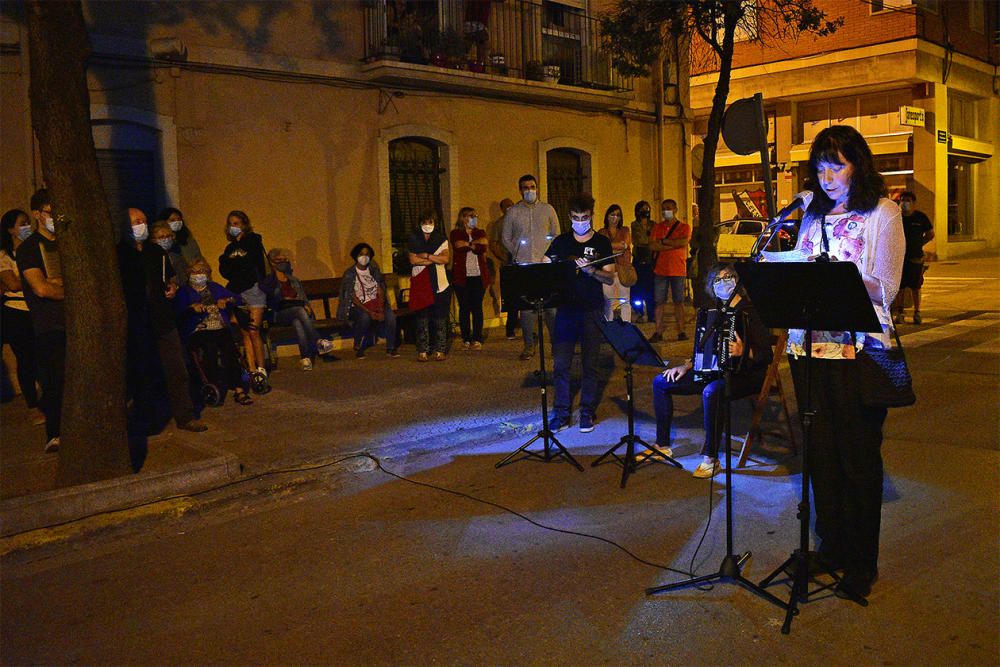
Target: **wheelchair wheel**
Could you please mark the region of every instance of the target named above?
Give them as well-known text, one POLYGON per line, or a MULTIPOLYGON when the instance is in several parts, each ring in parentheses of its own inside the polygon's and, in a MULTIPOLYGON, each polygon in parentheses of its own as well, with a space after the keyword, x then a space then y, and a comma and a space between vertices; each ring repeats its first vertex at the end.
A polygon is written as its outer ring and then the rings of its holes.
POLYGON ((250 386, 253 392, 259 394, 265 394, 271 391, 271 387, 268 381, 267 375, 258 371, 250 373, 250 386))
POLYGON ((202 386, 202 398, 205 405, 215 407, 222 405, 225 398, 225 393, 216 386, 207 382, 206 384, 202 386))

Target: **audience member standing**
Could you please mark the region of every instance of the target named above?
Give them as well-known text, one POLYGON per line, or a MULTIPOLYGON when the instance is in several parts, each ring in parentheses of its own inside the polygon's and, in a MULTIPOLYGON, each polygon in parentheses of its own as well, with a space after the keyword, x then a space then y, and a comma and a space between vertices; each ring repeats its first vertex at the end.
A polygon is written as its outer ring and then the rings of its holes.
POLYGON ((446 360, 448 314, 451 296, 450 286, 448 282, 445 267, 450 258, 449 242, 440 228, 437 212, 425 211, 418 218, 417 228, 408 241, 407 247, 411 268, 411 283, 409 303, 410 310, 416 313, 416 329, 418 361, 428 361, 431 351, 435 361, 446 360), (429 331, 432 322, 434 331, 429 331))
POLYGON ((38 397, 36 385, 37 374, 34 335, 29 312, 16 262, 17 249, 33 232, 28 214, 14 208, 3 215, 0 236, 0 282, 3 290, 2 309, 2 322, 0 326, 0 345, 9 344, 16 360, 18 385, 29 410, 29 418, 34 425, 45 424, 45 418, 38 406, 38 397))
POLYGON ((483 304, 486 288, 490 283, 491 279, 486 263, 486 255, 488 244, 486 232, 478 227, 478 219, 475 209, 468 207, 462 207, 449 239, 454 253, 452 280, 459 305, 459 321, 464 349, 482 349, 483 339, 483 304))
POLYGON ((228 280, 227 289, 240 295, 243 302, 249 309, 250 320, 243 332, 245 352, 248 369, 267 375, 264 366, 265 355, 260 331, 266 306, 266 296, 258 285, 267 273, 264 247, 261 236, 254 232, 249 218, 245 212, 233 209, 227 216, 225 234, 229 242, 219 259, 220 274, 228 280))
POLYGON ((31 214, 36 224, 36 231, 25 240, 17 250, 16 261, 26 302, 28 306, 35 338, 35 348, 39 382, 42 391, 40 406, 45 416, 46 438, 45 452, 58 451, 65 371, 65 354, 66 342, 63 283, 50 195, 46 189, 40 189, 31 197, 31 214))
POLYGON ((684 302, 685 283, 687 272, 687 259, 691 228, 677 217, 677 205, 674 199, 664 199, 661 206, 661 220, 654 228, 651 234, 650 249, 658 254, 654 269, 654 297, 656 305, 656 329, 649 342, 660 342, 665 328, 665 318, 668 293, 672 296, 673 307, 678 340, 686 340, 684 302))
MULTIPOLYGON (((559 222, 555 211, 552 206, 538 199, 538 188, 536 178, 531 175, 523 175, 517 183, 522 196, 522 200, 508 209, 505 215, 502 235, 503 245, 511 254, 511 263, 536 263, 542 261, 551 242, 559 233, 559 222)), ((524 347, 519 359, 526 360, 533 358, 535 348, 535 337, 537 325, 535 313, 530 309, 521 310, 521 322, 524 347)), ((544 310, 544 318, 551 335, 555 313, 554 307, 544 310)))
POLYGON ((118 246, 119 267, 127 311, 128 326, 127 349, 127 389, 133 403, 132 416, 138 430, 146 431, 156 428, 158 420, 155 410, 157 401, 156 380, 162 376, 165 382, 171 413, 179 429, 196 432, 204 431, 208 428, 197 419, 189 390, 189 380, 172 302, 177 292, 177 285, 171 264, 162 248, 149 242, 148 224, 144 212, 135 208, 128 208, 129 220, 118 246))
POLYGON ((916 195, 910 191, 904 191, 899 198, 906 249, 899 292, 892 306, 895 322, 903 323, 905 318, 905 290, 910 289, 913 299, 913 324, 922 325, 921 304, 921 290, 924 279, 925 264, 923 247, 934 238, 933 226, 929 218, 922 212, 915 209, 916 195))
POLYGON ((651 250, 650 243, 650 237, 654 224, 651 219, 651 207, 648 201, 642 200, 635 204, 634 211, 635 218, 632 223, 631 229, 632 247, 634 267, 637 274, 637 283, 631 290, 631 297, 633 301, 641 304, 640 321, 648 321, 654 318, 654 277, 653 270, 654 254, 651 250))
POLYGON ((167 255, 175 274, 177 285, 181 287, 187 285, 189 272, 188 268, 189 260, 182 254, 181 249, 176 242, 175 234, 167 222, 160 220, 153 224, 150 234, 150 238, 154 243, 162 248, 167 255))
MULTIPOLYGON (((490 253, 498 270, 491 270, 490 272, 494 279, 492 284, 494 289, 499 289, 502 284, 501 274, 503 270, 511 261, 511 253, 505 248, 502 240, 503 224, 507 210, 515 204, 510 198, 505 198, 499 202, 501 213, 500 218, 492 222, 487 230, 490 253)), ((512 341, 515 337, 515 331, 519 318, 519 313, 516 311, 507 313, 505 328, 506 338, 512 341)), ((501 301, 506 301, 505 295, 501 294, 501 301)), ((502 308, 507 309, 506 302, 502 308)), ((497 310, 498 316, 501 311, 497 310)))
POLYGON ((178 208, 169 207, 162 210, 157 217, 157 221, 166 221, 175 236, 175 250, 181 254, 188 264, 202 256, 200 248, 190 229, 184 220, 184 216, 178 208))
MULTIPOLYGON (((623 225, 623 213, 621 207, 617 204, 612 204, 605 213, 602 227, 599 233, 611 241, 613 253, 621 253, 615 260, 617 267, 624 263, 631 265, 632 261, 631 250, 631 236, 629 228, 623 225)), ((609 320, 613 319, 616 311, 620 314, 620 319, 630 323, 632 314, 630 288, 621 283, 620 277, 616 270, 612 284, 602 286, 605 299, 604 317, 609 320)))

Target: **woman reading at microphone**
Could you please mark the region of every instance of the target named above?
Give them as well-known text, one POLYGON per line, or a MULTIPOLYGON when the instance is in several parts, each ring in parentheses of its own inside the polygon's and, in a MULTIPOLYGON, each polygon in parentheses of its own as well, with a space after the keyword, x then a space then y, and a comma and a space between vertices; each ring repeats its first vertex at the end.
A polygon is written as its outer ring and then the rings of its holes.
POLYGON ((552 348, 554 359, 553 376, 555 391, 553 416, 550 427, 554 433, 569 427, 571 402, 570 383, 570 368, 576 344, 580 341, 582 372, 579 430, 584 433, 593 432, 599 395, 598 360, 603 339, 598 323, 598 318, 603 318, 604 300, 603 285, 613 284, 615 274, 611 241, 605 236, 596 233, 592 226, 594 200, 589 194, 579 194, 568 200, 572 231, 558 235, 545 252, 545 261, 574 261, 579 268, 572 290, 558 305, 555 318, 552 348))
MULTIPOLYGON (((811 404, 815 414, 808 454, 816 512, 816 531, 821 543, 819 549, 828 570, 844 569, 836 591, 839 597, 860 601, 868 595, 878 572, 877 566, 883 481, 883 464, 880 449, 886 410, 861 404, 859 372, 852 361, 863 347, 884 348, 890 346, 891 320, 889 310, 899 286, 905 246, 900 210, 887 196, 886 186, 874 163, 872 152, 863 137, 851 126, 833 126, 820 131, 811 145, 806 186, 814 195, 805 212, 794 252, 766 254, 768 260, 845 261, 856 263, 882 328, 882 333, 813 331, 811 342, 811 404)), ((788 353, 799 407, 805 404, 805 331, 789 330, 788 353)))

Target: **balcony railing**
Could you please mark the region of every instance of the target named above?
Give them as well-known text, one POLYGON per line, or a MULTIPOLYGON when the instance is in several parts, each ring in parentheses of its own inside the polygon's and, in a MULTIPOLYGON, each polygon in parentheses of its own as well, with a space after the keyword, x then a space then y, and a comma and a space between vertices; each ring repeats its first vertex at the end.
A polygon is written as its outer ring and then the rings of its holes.
POLYGON ((632 90, 631 80, 620 75, 613 67, 608 56, 600 50, 600 26, 597 20, 557 3, 517 0, 425 0, 419 2, 390 0, 365 0, 364 5, 365 61, 398 60, 405 62, 608 91, 632 90))

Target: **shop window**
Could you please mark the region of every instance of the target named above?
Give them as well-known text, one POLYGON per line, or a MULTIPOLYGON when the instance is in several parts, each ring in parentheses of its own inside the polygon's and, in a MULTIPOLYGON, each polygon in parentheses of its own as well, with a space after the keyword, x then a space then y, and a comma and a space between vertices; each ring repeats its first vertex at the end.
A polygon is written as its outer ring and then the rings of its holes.
POLYGON ((973 203, 972 191, 973 175, 971 162, 961 158, 949 157, 948 162, 948 237, 970 238, 974 237, 975 230, 972 201, 973 203))

